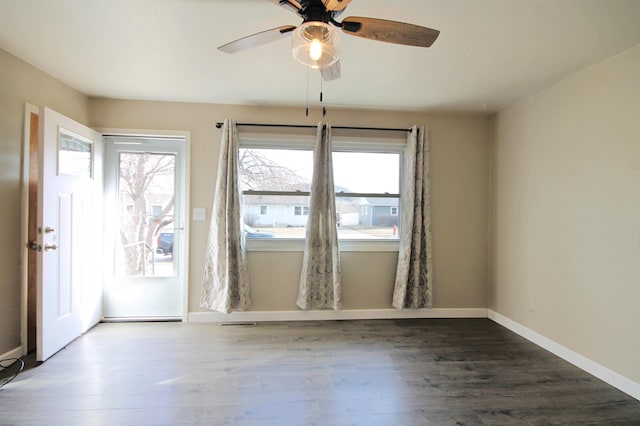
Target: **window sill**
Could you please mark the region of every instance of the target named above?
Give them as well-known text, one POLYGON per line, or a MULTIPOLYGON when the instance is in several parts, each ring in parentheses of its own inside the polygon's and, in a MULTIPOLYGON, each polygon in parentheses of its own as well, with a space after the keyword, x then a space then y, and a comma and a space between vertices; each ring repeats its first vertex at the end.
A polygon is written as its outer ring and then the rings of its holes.
MULTIPOLYGON (((286 238, 270 239, 255 238, 246 240, 246 251, 251 252, 304 252, 305 239, 296 239, 286 238)), ((341 252, 397 252, 399 249, 399 240, 346 240, 339 240, 339 247, 341 252)))

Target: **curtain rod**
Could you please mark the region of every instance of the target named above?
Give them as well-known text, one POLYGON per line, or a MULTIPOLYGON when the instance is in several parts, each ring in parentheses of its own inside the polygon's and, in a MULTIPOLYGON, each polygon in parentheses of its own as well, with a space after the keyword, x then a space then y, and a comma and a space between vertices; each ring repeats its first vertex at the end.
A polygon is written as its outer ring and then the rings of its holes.
MULTIPOLYGON (((292 128, 307 128, 312 129, 318 127, 315 125, 302 125, 280 124, 270 124, 248 123, 236 123, 237 126, 254 127, 269 127, 292 128)), ((342 126, 332 126, 332 129, 349 130, 359 130, 382 131, 398 131, 409 132, 412 130, 409 128, 388 128, 366 127, 342 126)), ((221 122, 216 122, 216 128, 221 128, 224 124, 221 122)))

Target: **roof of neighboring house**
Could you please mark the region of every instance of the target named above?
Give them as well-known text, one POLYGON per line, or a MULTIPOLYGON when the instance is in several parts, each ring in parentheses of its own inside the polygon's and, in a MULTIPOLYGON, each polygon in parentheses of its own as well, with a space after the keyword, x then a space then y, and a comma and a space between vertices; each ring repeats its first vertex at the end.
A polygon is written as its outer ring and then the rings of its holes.
POLYGON ((364 197, 360 199, 360 205, 382 206, 395 207, 399 206, 399 199, 395 198, 374 197, 364 198, 364 197))

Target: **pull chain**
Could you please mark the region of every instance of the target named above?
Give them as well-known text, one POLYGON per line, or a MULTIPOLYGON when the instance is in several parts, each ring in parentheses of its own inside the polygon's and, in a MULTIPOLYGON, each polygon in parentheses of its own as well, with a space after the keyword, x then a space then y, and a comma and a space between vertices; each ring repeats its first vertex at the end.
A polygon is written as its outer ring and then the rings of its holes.
POLYGON ((309 114, 309 68, 307 68, 306 73, 306 107, 305 114, 308 118, 309 114))
MULTIPOLYGON (((308 118, 309 114, 309 68, 307 68, 306 75, 306 103, 305 114, 308 118)), ((324 105, 323 92, 323 79, 320 73, 320 92, 319 96, 320 104, 322 107, 322 117, 326 116, 326 109, 324 105)))
POLYGON ((324 117, 326 114, 326 108, 324 107, 323 100, 323 79, 321 73, 320 74, 320 103, 322 107, 322 116, 324 117))

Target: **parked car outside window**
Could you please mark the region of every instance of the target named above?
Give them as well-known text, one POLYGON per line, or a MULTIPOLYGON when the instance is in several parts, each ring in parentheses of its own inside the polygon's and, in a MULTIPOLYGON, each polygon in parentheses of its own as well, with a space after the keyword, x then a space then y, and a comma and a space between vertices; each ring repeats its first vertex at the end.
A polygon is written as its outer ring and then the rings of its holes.
POLYGON ((247 225, 244 225, 244 233, 246 238, 276 238, 277 234, 271 232, 265 231, 257 230, 247 225))
POLYGON ((157 241, 157 247, 156 251, 165 255, 172 254, 173 250, 173 238, 174 234, 171 232, 165 232, 159 234, 157 241))

